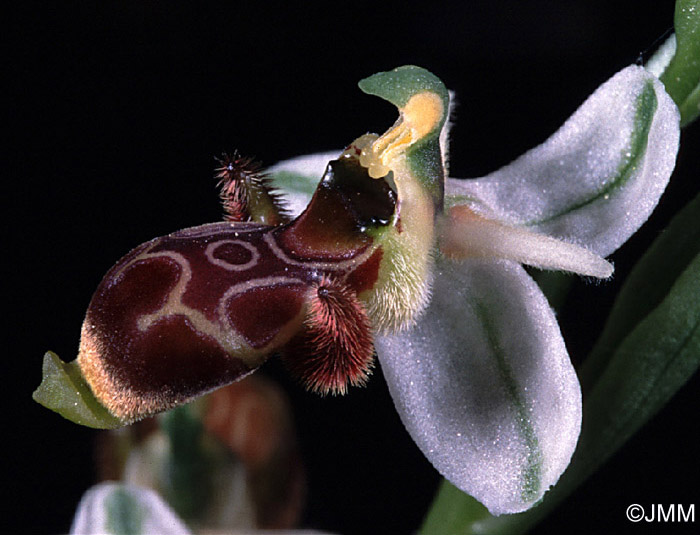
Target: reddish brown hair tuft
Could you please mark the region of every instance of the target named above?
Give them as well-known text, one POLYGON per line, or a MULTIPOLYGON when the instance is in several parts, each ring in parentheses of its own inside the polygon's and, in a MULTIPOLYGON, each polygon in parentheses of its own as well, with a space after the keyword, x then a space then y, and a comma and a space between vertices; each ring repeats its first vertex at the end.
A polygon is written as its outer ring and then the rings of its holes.
POLYGON ((285 221, 289 218, 278 194, 272 190, 269 178, 263 173, 261 165, 251 158, 241 156, 235 151, 233 155, 223 154, 221 158, 216 158, 219 165, 215 170, 224 211, 224 220, 235 222, 259 221, 268 224, 277 225, 285 221))
POLYGON ((373 363, 373 347, 371 329, 364 307, 352 290, 336 281, 324 276, 314 287, 305 324, 304 332, 289 344, 284 354, 284 359, 292 374, 298 377, 308 389, 321 394, 345 394, 349 385, 357 386, 364 385, 372 371, 373 363))

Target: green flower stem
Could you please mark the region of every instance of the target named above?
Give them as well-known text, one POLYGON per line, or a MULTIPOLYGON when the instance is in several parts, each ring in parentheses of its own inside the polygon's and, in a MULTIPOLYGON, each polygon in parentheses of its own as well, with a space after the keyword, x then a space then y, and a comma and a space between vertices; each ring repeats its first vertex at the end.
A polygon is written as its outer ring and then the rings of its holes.
POLYGON ((681 114, 681 127, 686 126, 696 119, 700 113, 700 0, 677 0, 674 21, 677 44, 676 53, 660 78, 668 92, 678 106, 681 114))

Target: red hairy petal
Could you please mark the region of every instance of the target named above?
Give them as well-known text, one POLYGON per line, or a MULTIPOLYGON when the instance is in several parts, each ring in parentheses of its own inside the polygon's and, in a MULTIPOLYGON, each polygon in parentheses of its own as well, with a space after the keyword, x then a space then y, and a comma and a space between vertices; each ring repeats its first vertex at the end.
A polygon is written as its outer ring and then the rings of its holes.
POLYGON ((248 192, 245 184, 250 178, 260 172, 260 168, 252 159, 242 157, 235 153, 231 156, 224 154, 218 161, 220 167, 216 168, 215 178, 219 179, 220 197, 222 201, 225 213, 225 219, 229 221, 251 221, 248 209, 248 192))
POLYGON ((303 333, 287 346, 284 355, 285 360, 292 374, 298 377, 308 389, 321 394, 345 394, 349 385, 357 386, 364 385, 372 371, 373 363, 373 349, 371 329, 364 307, 351 289, 329 278, 324 278, 314 286, 303 333))
POLYGON ((290 216, 286 211, 279 195, 273 191, 270 181, 262 171, 262 167, 251 158, 243 157, 236 152, 231 156, 223 154, 221 159, 216 159, 221 166, 215 169, 215 178, 219 179, 220 196, 225 213, 224 219, 231 222, 254 221, 275 226, 289 220, 290 216))

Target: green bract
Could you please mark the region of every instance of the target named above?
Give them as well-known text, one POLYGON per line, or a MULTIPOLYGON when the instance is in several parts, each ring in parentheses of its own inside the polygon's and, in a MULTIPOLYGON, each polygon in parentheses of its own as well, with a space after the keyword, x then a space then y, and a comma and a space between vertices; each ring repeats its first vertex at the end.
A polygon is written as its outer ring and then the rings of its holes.
POLYGON ((674 55, 660 77, 668 92, 679 107, 681 118, 681 126, 685 126, 697 118, 700 113, 700 0, 677 0, 674 21, 676 48, 674 55))

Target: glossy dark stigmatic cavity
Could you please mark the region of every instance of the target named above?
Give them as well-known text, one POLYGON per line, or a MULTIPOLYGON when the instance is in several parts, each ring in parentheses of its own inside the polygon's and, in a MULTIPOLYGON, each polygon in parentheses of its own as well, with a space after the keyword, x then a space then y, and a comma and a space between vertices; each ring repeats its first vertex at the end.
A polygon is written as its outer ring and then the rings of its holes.
POLYGON ((307 259, 330 260, 338 260, 349 257, 370 244, 372 240, 367 230, 388 224, 394 212, 396 204, 396 194, 384 180, 370 179, 366 173, 366 168, 360 166, 356 158, 345 157, 330 163, 308 207, 280 238, 290 250, 296 251, 307 259))
POLYGON ((276 226, 239 222, 214 223, 183 230, 145 243, 126 255, 108 272, 95 293, 84 321, 79 358, 80 368, 99 400, 117 417, 129 421, 156 412, 237 379, 260 365, 271 353, 283 349, 288 342, 308 329, 344 322, 345 312, 336 306, 318 317, 319 288, 326 284, 352 306, 353 344, 346 344, 347 337, 335 333, 321 350, 310 356, 326 369, 334 369, 328 389, 323 386, 324 374, 313 381, 319 391, 344 391, 342 364, 335 366, 323 360, 332 359, 348 363, 348 381, 357 382, 356 362, 371 359, 371 333, 358 294, 372 288, 377 279, 382 252, 371 232, 389 223, 395 208, 395 194, 384 180, 371 180, 355 158, 345 157, 332 163, 307 209, 293 222, 276 226), (341 358, 347 351, 363 354, 341 358))

